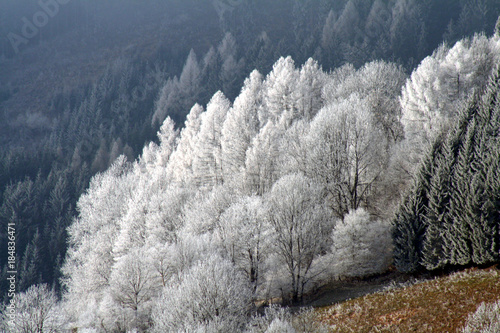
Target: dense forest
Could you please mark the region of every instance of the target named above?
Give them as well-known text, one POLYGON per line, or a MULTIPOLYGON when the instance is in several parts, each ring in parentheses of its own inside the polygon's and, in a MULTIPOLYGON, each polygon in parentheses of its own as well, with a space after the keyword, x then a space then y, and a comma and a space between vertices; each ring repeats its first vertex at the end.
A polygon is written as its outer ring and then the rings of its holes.
MULTIPOLYGON (((19 328, 9 328, 4 315, 0 329, 18 331, 34 317, 33 299, 41 296, 40 309, 47 305, 44 333, 76 328, 91 332, 270 331, 294 330, 289 314, 276 307, 267 308, 265 317, 257 313, 255 303, 300 304, 319 287, 339 278, 363 277, 386 272, 393 263, 400 272, 414 273, 498 262, 500 194, 498 162, 500 30, 498 1, 345 0, 271 1, 252 0, 176 1, 23 0, 0 5, 0 249, 8 249, 8 225, 15 224, 19 328)), ((8 250, 0 251, 2 301, 8 303, 8 250)))

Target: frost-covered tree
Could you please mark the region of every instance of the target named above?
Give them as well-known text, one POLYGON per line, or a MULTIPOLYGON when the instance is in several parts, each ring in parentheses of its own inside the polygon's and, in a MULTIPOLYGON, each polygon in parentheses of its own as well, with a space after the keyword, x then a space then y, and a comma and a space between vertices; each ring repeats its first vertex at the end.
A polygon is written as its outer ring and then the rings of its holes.
POLYGON ((201 124, 201 116, 204 111, 203 107, 199 104, 195 104, 187 116, 184 126, 180 133, 176 148, 171 157, 167 167, 174 180, 178 183, 183 184, 188 184, 194 181, 193 177, 193 163, 197 137, 201 124))
POLYGON ((495 24, 494 31, 494 35, 496 36, 500 36, 500 17, 498 18, 497 19, 497 20, 495 24))
POLYGON ((335 226, 332 235, 333 244, 332 249, 332 262, 334 274, 341 277, 360 276, 367 276, 384 272, 390 265, 392 258, 392 249, 391 228, 390 224, 371 218, 368 212, 362 208, 357 209, 359 210, 352 211, 344 217, 344 221, 338 221, 335 226))
POLYGON ((238 269, 244 272, 255 291, 261 282, 263 271, 263 262, 269 254, 270 248, 269 226, 267 222, 266 208, 260 197, 243 197, 238 201, 231 205, 223 214, 220 219, 220 226, 217 231, 228 256, 238 269))
POLYGON ((360 29, 359 30, 360 17, 358 9, 354 0, 348 0, 342 12, 339 16, 335 23, 334 28, 335 32, 344 43, 350 43, 356 40, 360 33, 362 33, 360 29))
POLYGON ((193 191, 188 188, 174 186, 170 186, 166 189, 160 189, 155 193, 151 193, 147 194, 146 206, 142 208, 147 212, 147 217, 145 223, 145 228, 146 232, 145 237, 146 247, 153 247, 167 243, 175 242, 178 237, 178 233, 184 226, 184 222, 182 214, 186 203, 193 194, 193 191))
POLYGON ((370 190, 378 179, 386 161, 385 140, 380 130, 375 127, 369 109, 369 105, 355 93, 347 99, 323 108, 311 123, 310 134, 307 139, 310 145, 310 155, 308 169, 308 174, 326 189, 329 205, 334 213, 341 219, 350 210, 354 210, 360 207, 367 200, 370 190))
POLYGON ((317 61, 309 58, 305 64, 301 67, 298 78, 297 85, 294 91, 294 98, 296 101, 296 111, 299 119, 310 120, 314 117, 324 104, 322 93, 323 88, 327 79, 327 75, 321 68, 317 61))
MULTIPOLYGON (((403 86, 406 80, 406 75, 402 67, 394 64, 381 61, 375 61, 366 64, 357 70, 350 66, 344 66, 334 71, 331 76, 331 80, 326 84, 323 92, 328 104, 336 105, 355 96, 362 99, 367 105, 367 110, 371 115, 371 122, 375 132, 380 133, 382 141, 379 146, 381 159, 383 165, 380 177, 370 191, 370 208, 382 206, 391 207, 399 198, 399 192, 408 178, 408 173, 401 166, 405 164, 408 151, 401 147, 404 136, 403 128, 400 121, 401 117, 401 107, 398 100, 403 86), (404 152, 399 160, 398 148, 404 152), (386 150, 384 154, 382 149, 386 150)), ((392 213, 392 209, 382 211, 377 213, 387 219, 392 213)))
POLYGON ((156 110, 153 119, 154 119, 152 124, 160 122, 167 117, 169 109, 176 107, 178 107, 178 103, 177 97, 180 93, 179 92, 179 82, 177 77, 167 79, 167 82, 163 86, 157 102, 156 103, 156 110))
MULTIPOLYGON (((110 295, 112 300, 120 307, 124 317, 128 318, 127 325, 129 330, 132 329, 144 331, 148 328, 152 306, 151 301, 153 298, 158 296, 161 286, 154 277, 152 268, 145 258, 145 252, 138 250, 132 250, 125 255, 117 259, 110 278, 110 295)), ((113 317, 108 313, 103 313, 102 317, 113 317)))
POLYGON ((372 51, 372 58, 386 58, 390 51, 390 29, 392 22, 392 14, 390 6, 385 2, 381 0, 375 0, 372 5, 366 20, 364 31, 366 35, 365 40, 368 49, 372 51))
POLYGON ((412 136, 422 137, 421 140, 428 141, 446 125, 445 118, 452 116, 447 113, 454 111, 447 108, 439 110, 439 105, 444 103, 440 102, 439 89, 437 92, 434 87, 441 87, 443 86, 433 82, 439 80, 440 71, 438 58, 442 58, 446 50, 444 46, 434 52, 434 57, 428 57, 422 61, 418 68, 413 73, 403 90, 401 101, 403 109, 403 117, 402 122, 405 127, 405 133, 408 139, 413 140, 412 136))
POLYGON ((55 292, 43 284, 41 285, 33 285, 24 292, 18 294, 15 298, 15 318, 9 318, 6 311, 2 308, 2 315, 0 315, 0 328, 2 332, 11 333, 55 333, 60 332, 65 329, 66 319, 58 301, 55 292))
POLYGON ((162 296, 157 301, 153 310, 153 332, 191 332, 208 328, 215 332, 232 332, 241 331, 247 320, 252 305, 251 288, 242 274, 228 261, 217 255, 212 254, 202 261, 196 264, 182 277, 181 281, 164 288, 162 296))
POLYGON ((287 124, 296 118, 296 101, 294 93, 299 77, 299 72, 295 69, 295 64, 291 57, 284 58, 282 57, 274 64, 273 69, 268 75, 264 83, 264 107, 259 115, 260 122, 264 124, 269 120, 276 122, 282 120, 287 124))
POLYGON ((283 128, 275 124, 269 120, 266 125, 261 129, 259 133, 252 141, 252 143, 247 152, 245 164, 244 186, 243 191, 250 195, 254 194, 261 195, 269 191, 278 177, 279 173, 278 161, 280 149, 280 139, 283 128))
POLYGON ((332 10, 330 10, 323 28, 322 34, 322 38, 321 40, 322 46, 325 50, 332 51, 335 44, 334 37, 335 39, 335 25, 337 18, 337 14, 332 10))
POLYGON ((157 159, 157 163, 162 167, 166 167, 167 164, 172 153, 175 149, 175 145, 178 137, 178 132, 175 128, 175 124, 170 117, 167 117, 163 123, 157 135, 160 142, 159 152, 159 156, 157 159))
POLYGON ((220 185, 224 183, 223 174, 223 165, 221 139, 222 135, 222 128, 231 104, 227 99, 222 92, 217 92, 212 98, 207 106, 206 112, 201 115, 201 123, 198 135, 194 154, 193 165, 194 176, 197 181, 198 185, 210 188, 216 185, 220 185))
POLYGON ((465 325, 460 332, 463 333, 492 333, 500 331, 500 302, 497 301, 496 303, 487 304, 487 303, 482 302, 475 312, 470 314, 465 325))
POLYGON ((315 256, 325 249, 326 240, 332 224, 321 202, 320 189, 314 182, 299 174, 291 174, 278 180, 268 195, 269 205, 269 220, 274 232, 274 240, 276 251, 287 272, 288 286, 283 286, 290 294, 292 302, 296 302, 301 300, 307 284, 315 277, 310 275, 312 262, 315 256))
POLYGON ((72 323, 78 326, 83 327, 91 324, 87 321, 95 314, 96 308, 95 304, 101 300, 103 292, 108 287, 114 259, 112 250, 119 231, 119 219, 125 214, 127 202, 135 183, 128 171, 130 167, 122 155, 106 173, 96 175, 91 182, 89 189, 78 201, 79 216, 68 230, 70 236, 69 241, 70 245, 63 268, 63 282, 67 291, 65 295, 66 310, 72 323))
POLYGON ((348 99, 351 95, 356 94, 366 100, 370 107, 369 111, 372 113, 375 125, 381 129, 386 135, 388 142, 392 143, 400 141, 403 137, 402 128, 400 123, 401 113, 401 107, 398 101, 402 88, 406 81, 406 75, 402 67, 395 64, 379 61, 375 61, 366 64, 357 71, 351 66, 346 65, 336 70, 332 73, 331 78, 325 85, 323 92, 324 97, 328 103, 334 103, 344 99, 348 99))
POLYGON ((196 53, 192 49, 187 58, 185 65, 181 74, 179 78, 179 86, 184 96, 196 99, 200 83, 201 75, 196 53))
POLYGON ((126 213, 118 220, 118 229, 116 237, 114 240, 113 250, 112 255, 114 259, 119 256, 126 254, 130 250, 134 248, 139 248, 145 245, 146 239, 146 221, 147 217, 145 212, 147 208, 146 195, 143 190, 139 189, 139 191, 130 198, 128 203, 126 203, 127 209, 126 213))
POLYGON ((236 175, 241 172, 245 164, 246 158, 246 153, 253 139, 257 134, 260 128, 258 116, 259 109, 262 107, 262 75, 257 71, 253 71, 245 82, 240 94, 236 99, 233 106, 229 111, 226 119, 222 128, 221 144, 223 164, 225 177, 230 180, 238 181, 236 175))
POLYGON ((191 200, 187 201, 183 209, 183 214, 184 230, 196 235, 200 235, 214 232, 219 226, 221 216, 229 206, 230 207, 235 200, 235 195, 233 190, 227 186, 217 186, 208 192, 198 192, 191 200))
POLYGON ((109 160, 109 154, 107 146, 107 143, 105 139, 102 139, 99 148, 91 165, 91 169, 93 173, 102 172, 104 172, 108 166, 109 160))
POLYGON ((500 39, 495 36, 488 38, 483 35, 476 35, 471 39, 464 39, 459 41, 451 48, 444 45, 437 49, 432 56, 425 58, 413 73, 403 89, 401 98, 402 112, 402 122, 404 126, 406 138, 412 142, 414 149, 422 151, 422 146, 431 142, 440 131, 448 129, 466 103, 473 90, 480 91, 485 87, 494 66, 500 60, 500 39))
POLYGON ((292 173, 307 173, 309 164, 311 163, 310 149, 318 143, 308 142, 307 140, 310 129, 310 123, 306 120, 298 120, 282 134, 282 139, 280 140, 279 153, 279 170, 281 175, 286 175, 292 173))

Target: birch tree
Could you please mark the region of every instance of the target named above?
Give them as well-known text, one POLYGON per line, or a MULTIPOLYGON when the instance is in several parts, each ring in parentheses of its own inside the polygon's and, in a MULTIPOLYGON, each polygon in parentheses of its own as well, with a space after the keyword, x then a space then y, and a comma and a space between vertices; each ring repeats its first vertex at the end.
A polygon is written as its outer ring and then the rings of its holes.
POLYGON ((320 188, 304 176, 299 174, 294 174, 283 177, 277 181, 268 195, 269 205, 269 220, 274 232, 275 249, 288 274, 288 288, 292 302, 301 301, 306 286, 314 277, 309 274, 314 257, 322 251, 331 228, 331 224, 321 204, 320 193, 320 188))

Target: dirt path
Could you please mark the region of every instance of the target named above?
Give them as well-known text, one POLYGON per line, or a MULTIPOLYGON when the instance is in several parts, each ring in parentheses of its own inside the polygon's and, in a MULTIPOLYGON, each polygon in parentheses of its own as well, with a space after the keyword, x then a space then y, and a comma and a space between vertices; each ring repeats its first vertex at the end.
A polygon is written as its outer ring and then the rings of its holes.
POLYGON ((338 281, 334 282, 329 285, 324 287, 306 301, 306 306, 320 307, 327 306, 348 300, 384 290, 387 287, 394 283, 398 283, 407 281, 409 277, 396 273, 390 273, 381 276, 365 280, 355 281, 338 281))
POLYGON ((345 286, 337 288, 334 290, 326 291, 321 294, 317 296, 317 298, 311 301, 307 306, 318 307, 322 307, 345 301, 351 299, 364 296, 375 292, 382 291, 388 284, 381 284, 379 285, 361 285, 345 286))

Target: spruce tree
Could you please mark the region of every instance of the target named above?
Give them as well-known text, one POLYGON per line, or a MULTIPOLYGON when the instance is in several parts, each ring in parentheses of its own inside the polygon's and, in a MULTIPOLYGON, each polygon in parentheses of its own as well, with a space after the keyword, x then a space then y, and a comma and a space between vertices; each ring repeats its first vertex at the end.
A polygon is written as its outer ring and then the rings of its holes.
POLYGON ((471 119, 460 150, 458 154, 456 163, 451 181, 451 193, 449 209, 450 213, 448 222, 443 235, 448 263, 452 265, 463 265, 468 264, 471 260, 470 255, 471 251, 470 238, 471 231, 467 222, 469 216, 465 214, 467 205, 467 198, 471 190, 470 178, 471 172, 470 166, 473 160, 473 154, 476 132, 475 120, 471 119))
POLYGON ((428 198, 430 187, 430 183, 435 166, 434 156, 440 153, 442 146, 442 139, 438 138, 430 148, 427 154, 421 164, 411 189, 400 206, 395 215, 393 222, 394 262, 398 270, 406 273, 417 272, 423 268, 421 263, 424 240, 426 230, 425 217, 428 205, 428 198))
POLYGON ((460 194, 466 191, 456 191, 456 186, 461 187, 461 183, 467 179, 466 175, 469 168, 471 141, 466 139, 468 135, 474 135, 474 131, 469 133, 468 128, 476 111, 474 97, 468 107, 459 113, 458 121, 448 134, 441 155, 433 157, 438 161, 436 171, 431 182, 428 212, 426 219, 428 227, 423 257, 424 263, 428 269, 443 267, 450 262, 454 251, 455 243, 459 243, 467 233, 459 229, 453 230, 458 226, 455 222, 457 218, 451 206, 461 206, 462 198, 460 194), (454 174, 460 169, 461 176, 457 179, 454 174))
POLYGON ((450 250, 447 246, 446 241, 446 235, 448 230, 450 230, 453 223, 452 212, 450 209, 450 205, 454 191, 453 186, 453 176, 462 144, 467 133, 467 127, 474 109, 467 109, 461 113, 455 126, 448 134, 442 148, 441 152, 433 157, 436 164, 430 184, 429 191, 429 199, 425 219, 427 226, 424 244, 423 259, 423 265, 430 270, 445 266, 449 259, 450 250))
POLYGON ((413 189, 400 206, 396 214, 394 221, 393 235, 394 249, 394 263, 398 270, 402 272, 409 273, 419 271, 421 267, 420 263, 422 243, 424 232, 424 224, 421 218, 425 209, 421 196, 417 196, 418 186, 414 185, 413 189))
POLYGON ((472 190, 467 198, 468 206, 467 212, 471 215, 469 221, 471 231, 472 261, 476 264, 484 264, 497 261, 499 256, 498 249, 498 224, 499 218, 498 209, 495 202, 498 195, 496 183, 498 182, 495 173, 499 163, 498 140, 500 129, 500 105, 498 104, 500 91, 500 71, 497 69, 491 79, 478 112, 478 125, 481 129, 476 140, 474 161, 470 166, 474 174, 472 178, 472 190))
POLYGON ((500 224, 499 226, 500 218, 500 138, 495 138, 495 140, 491 140, 491 144, 492 150, 487 164, 486 181, 486 196, 488 199, 482 207, 485 214, 485 220, 488 224, 491 235, 491 241, 489 249, 492 255, 494 261, 498 261, 500 254, 500 224))
POLYGON ((493 263, 499 260, 500 238, 499 232, 500 208, 500 107, 498 103, 500 91, 500 67, 493 74, 482 98, 477 94, 471 97, 467 108, 460 113, 457 121, 447 136, 445 141, 438 139, 423 161, 410 194, 404 200, 395 218, 394 238, 395 252, 395 264, 400 271, 411 272, 423 268, 431 270, 449 265, 456 266, 493 263))
POLYGON ((422 264, 426 269, 430 270, 438 268, 445 265, 443 237, 447 213, 447 202, 449 202, 450 192, 449 193, 450 163, 447 154, 442 156, 438 160, 435 173, 431 180, 428 195, 428 204, 426 213, 423 219, 426 226, 426 230, 423 244, 422 259, 422 264))
POLYGON ((465 123, 468 128, 458 153, 456 165, 453 170, 452 185, 452 196, 450 202, 450 218, 447 229, 444 235, 448 262, 453 265, 482 264, 498 261, 498 209, 496 205, 498 193, 495 185, 498 181, 497 172, 499 162, 498 145, 494 137, 498 135, 500 125, 498 108, 499 74, 497 70, 492 77, 481 101, 476 97, 469 103, 469 108, 461 115, 458 127, 465 123))

